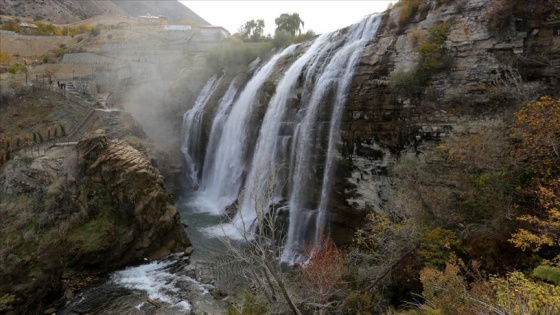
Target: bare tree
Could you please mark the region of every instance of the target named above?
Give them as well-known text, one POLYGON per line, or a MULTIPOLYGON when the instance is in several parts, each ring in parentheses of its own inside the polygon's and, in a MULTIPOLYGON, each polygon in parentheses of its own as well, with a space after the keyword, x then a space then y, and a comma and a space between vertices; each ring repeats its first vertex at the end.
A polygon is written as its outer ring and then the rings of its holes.
POLYGON ((491 83, 495 89, 503 95, 506 95, 513 98, 517 101, 524 103, 535 100, 539 96, 542 89, 538 82, 526 82, 522 77, 518 70, 510 66, 500 66, 497 71, 491 83))
POLYGON ((265 185, 264 194, 258 195, 254 192, 244 191, 244 198, 251 198, 251 203, 254 207, 256 217, 255 221, 243 218, 242 213, 238 208, 239 213, 236 222, 229 222, 235 227, 243 240, 241 244, 229 237, 225 231, 223 241, 227 249, 236 260, 245 266, 241 272, 244 278, 251 286, 254 291, 264 296, 270 305, 281 307, 284 303, 295 314, 300 315, 301 313, 297 306, 294 294, 289 288, 288 276, 282 265, 281 258, 285 237, 285 232, 278 222, 278 205, 272 202, 274 194, 278 191, 278 182, 273 178, 268 178, 265 185))

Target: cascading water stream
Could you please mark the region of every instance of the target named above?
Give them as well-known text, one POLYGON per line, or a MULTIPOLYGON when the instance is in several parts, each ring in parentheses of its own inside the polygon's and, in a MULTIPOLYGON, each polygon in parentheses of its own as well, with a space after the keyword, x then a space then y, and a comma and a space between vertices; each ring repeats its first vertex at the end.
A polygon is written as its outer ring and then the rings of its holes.
MULTIPOLYGON (((259 69, 238 95, 235 81, 231 84, 218 105, 211 128, 199 188, 190 204, 201 210, 219 215, 224 213, 225 208, 239 200, 239 207, 232 224, 219 227, 213 231, 233 237, 252 232, 259 217, 257 211, 267 212, 273 204, 289 210, 289 225, 282 260, 291 264, 303 260, 306 247, 320 244, 325 224, 332 178, 335 169, 341 118, 355 68, 366 44, 375 37, 381 19, 381 15, 373 15, 350 27, 346 33, 339 31, 319 36, 285 71, 268 103, 262 121, 256 122, 251 117, 259 106, 259 93, 273 71, 279 59, 293 52, 296 46, 289 47, 274 57, 259 69), (258 134, 257 140, 251 139, 257 130, 258 134)), ((204 104, 198 105, 198 99, 195 108, 204 110, 204 104)), ((209 93, 205 87, 201 94, 209 93)), ((193 127, 202 130, 201 124, 193 127)))
MULTIPOLYGON (((344 31, 319 36, 309 47, 284 73, 269 103, 262 122, 256 122, 252 115, 257 109, 260 91, 273 72, 278 61, 295 50, 296 46, 291 46, 275 56, 257 71, 241 92, 235 79, 212 111, 208 103, 220 86, 220 79, 213 77, 205 85, 191 110, 183 115, 184 139, 181 148, 189 167, 189 178, 199 185, 194 197, 204 205, 201 209, 212 213, 192 211, 190 195, 189 202, 179 203, 184 222, 191 226, 193 244, 197 249, 192 256, 173 255, 164 260, 126 269, 112 274, 109 281, 75 298, 60 314, 91 313, 153 312, 152 299, 162 304, 156 308, 163 313, 219 313, 226 303, 214 300, 209 291, 214 286, 201 283, 204 278, 199 271, 208 269, 216 281, 231 281, 229 273, 240 273, 235 264, 230 265, 219 240, 209 240, 205 232, 207 227, 216 227, 225 207, 242 197, 236 227, 252 225, 258 216, 254 212, 255 208, 276 203, 289 210, 288 236, 282 256, 283 261, 292 264, 304 260, 306 246, 319 247, 328 212, 329 193, 337 159, 341 120, 353 75, 366 43, 376 35, 381 16, 372 16, 344 31), (204 134, 204 124, 211 120, 212 124, 209 135, 204 134), (269 180, 283 189, 269 190, 269 180), (247 139, 256 134, 249 131, 258 129, 258 139, 247 139), (245 196, 238 196, 244 184, 245 196), (211 111, 214 116, 212 120, 207 115, 211 111), (253 193, 253 201, 246 198, 253 193), (223 275, 224 279, 220 280, 216 275, 223 275), (223 303, 217 307, 210 307, 217 303, 223 303), (276 179, 277 172, 283 173, 276 179), (99 301, 107 302, 100 306, 99 301)), ((228 229, 215 229, 222 236, 228 229)))
MULTIPOLYGON (((224 124, 227 118, 238 90, 237 79, 234 79, 230 84, 227 90, 221 99, 212 123, 210 134, 210 138, 208 142, 202 174, 202 182, 205 186, 208 182, 207 177, 211 169, 213 169, 216 158, 216 154, 221 136, 222 136, 224 124)), ((204 190, 206 186, 200 187, 204 190)))
POLYGON ((239 229, 250 226, 257 217, 257 212, 268 208, 270 203, 280 196, 277 187, 283 185, 279 181, 279 173, 284 167, 277 159, 279 136, 282 119, 285 115, 287 101, 305 65, 320 52, 325 50, 326 44, 329 37, 325 34, 317 38, 306 52, 292 64, 278 84, 274 95, 270 101, 262 125, 253 157, 252 163, 246 183, 240 209, 234 219, 235 226, 239 229))
POLYGON ((368 41, 372 40, 376 35, 381 22, 381 18, 375 16, 366 20, 366 23, 360 23, 357 28, 364 28, 352 33, 355 37, 348 40, 351 44, 344 48, 352 52, 343 76, 344 80, 339 83, 336 96, 331 122, 328 147, 323 177, 323 185, 321 191, 321 201, 319 205, 315 226, 315 238, 313 242, 316 246, 321 242, 324 235, 324 229, 326 218, 332 176, 335 170, 335 159, 337 152, 340 127, 344 106, 346 102, 350 86, 356 67, 358 61, 362 54, 364 48, 368 41))
POLYGON ((214 76, 208 80, 198 96, 194 106, 183 115, 183 129, 184 139, 181 148, 181 150, 185 157, 187 168, 187 175, 191 186, 195 188, 198 187, 201 167, 203 161, 202 150, 202 134, 201 129, 205 106, 221 81, 214 76))
POLYGON ((316 246, 322 232, 331 187, 330 182, 334 161, 334 156, 337 149, 336 142, 342 111, 346 98, 354 69, 366 43, 374 37, 380 22, 380 16, 374 15, 351 27, 344 44, 332 57, 317 79, 304 117, 298 129, 295 166, 293 184, 289 202, 290 216, 288 234, 282 258, 284 262, 293 263, 300 259, 307 246, 316 246), (309 208, 309 193, 307 189, 311 183, 310 177, 307 170, 312 168, 315 141, 315 137, 320 137, 320 132, 315 131, 319 126, 318 111, 326 95, 331 89, 335 89, 335 94, 328 139, 327 152, 323 169, 322 185, 319 204, 316 209, 309 208), (314 217, 316 223, 311 225, 311 221, 314 217), (309 230, 315 228, 314 232, 309 230))
POLYGON ((292 45, 273 57, 253 76, 235 102, 224 124, 223 131, 217 149, 212 167, 209 167, 201 184, 203 188, 198 191, 198 205, 205 201, 204 210, 213 212, 220 215, 225 207, 233 203, 237 198, 243 182, 243 176, 246 171, 248 143, 248 124, 254 105, 258 99, 258 95, 265 81, 270 75, 279 59, 293 52, 297 46, 292 45))

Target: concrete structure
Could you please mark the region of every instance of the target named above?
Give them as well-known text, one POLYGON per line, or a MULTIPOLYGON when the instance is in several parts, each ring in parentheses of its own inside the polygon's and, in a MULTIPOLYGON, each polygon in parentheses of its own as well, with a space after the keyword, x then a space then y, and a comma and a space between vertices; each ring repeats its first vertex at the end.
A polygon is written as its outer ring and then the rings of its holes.
POLYGON ((224 28, 220 26, 199 26, 198 28, 200 32, 201 35, 209 37, 215 37, 226 38, 230 36, 230 33, 224 28))
POLYGON ((186 31, 191 30, 191 26, 189 25, 164 25, 164 30, 169 31, 186 31))
POLYGON ((161 24, 162 23, 167 22, 167 18, 163 16, 153 16, 149 14, 148 14, 144 16, 138 16, 138 20, 140 24, 155 25, 161 24))

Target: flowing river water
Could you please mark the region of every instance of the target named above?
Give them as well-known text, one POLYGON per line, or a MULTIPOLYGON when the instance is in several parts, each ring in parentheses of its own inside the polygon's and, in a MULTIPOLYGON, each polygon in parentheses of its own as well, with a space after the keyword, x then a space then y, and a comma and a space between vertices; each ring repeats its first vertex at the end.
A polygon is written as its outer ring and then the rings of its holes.
POLYGON ((239 280, 238 275, 240 264, 227 254, 226 247, 218 235, 212 234, 211 228, 220 224, 223 218, 208 212, 204 212, 190 206, 191 196, 186 196, 176 203, 184 224, 188 225, 189 237, 195 250, 190 256, 182 254, 174 254, 157 261, 148 261, 144 264, 131 267, 112 273, 70 300, 65 307, 56 314, 121 314, 125 315, 156 314, 221 314, 226 310, 227 298, 217 288, 233 289, 239 280))

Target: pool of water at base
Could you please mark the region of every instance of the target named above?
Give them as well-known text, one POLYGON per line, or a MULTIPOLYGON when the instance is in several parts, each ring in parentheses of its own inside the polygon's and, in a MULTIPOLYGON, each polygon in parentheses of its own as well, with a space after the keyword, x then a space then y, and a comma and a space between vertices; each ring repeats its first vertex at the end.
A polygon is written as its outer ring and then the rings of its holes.
POLYGON ((161 260, 151 261, 114 272, 70 299, 64 307, 56 312, 56 314, 72 315, 77 314, 118 314, 129 315, 159 314, 163 315, 188 314, 223 314, 228 300, 212 293, 217 287, 230 288, 238 283, 239 273, 238 263, 228 255, 225 247, 219 236, 219 227, 225 218, 201 211, 189 205, 190 197, 186 196, 175 203, 181 215, 181 220, 186 226, 194 251, 190 256, 182 254, 173 254, 161 260))

